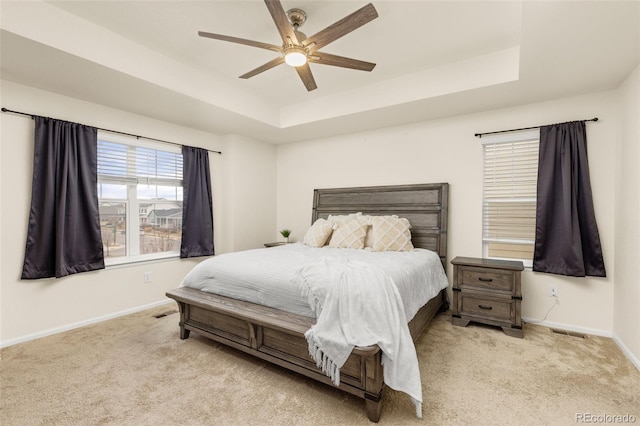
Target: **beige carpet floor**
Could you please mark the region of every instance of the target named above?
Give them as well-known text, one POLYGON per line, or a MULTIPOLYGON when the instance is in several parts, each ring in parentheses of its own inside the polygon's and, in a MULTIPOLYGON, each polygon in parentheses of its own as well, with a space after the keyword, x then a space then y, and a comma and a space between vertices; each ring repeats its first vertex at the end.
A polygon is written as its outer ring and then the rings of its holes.
MULTIPOLYGON (((152 316, 173 309, 173 305, 162 307, 5 348, 0 353, 1 406, 0 425, 28 425, 368 425, 363 401, 326 385, 322 385, 196 335, 182 342, 178 335, 178 314, 173 314, 157 319, 152 316)), ((508 337, 498 329, 477 325, 462 328, 451 326, 450 315, 444 313, 436 317, 426 333, 415 343, 420 361, 424 397, 423 420, 417 419, 407 395, 386 389, 380 425, 563 425, 580 424, 582 419, 618 420, 596 416, 634 416, 636 424, 640 424, 640 373, 627 359, 611 339, 589 336, 585 339, 552 333, 547 327, 525 325, 524 339, 508 337)))

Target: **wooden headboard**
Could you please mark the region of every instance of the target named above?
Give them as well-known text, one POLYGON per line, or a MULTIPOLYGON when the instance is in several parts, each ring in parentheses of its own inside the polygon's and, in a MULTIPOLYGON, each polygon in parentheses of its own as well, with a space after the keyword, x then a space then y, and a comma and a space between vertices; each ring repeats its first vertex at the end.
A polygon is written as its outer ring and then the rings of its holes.
POLYGON ((448 183, 439 183, 435 184, 422 184, 387 186, 315 189, 313 202, 312 223, 319 218, 326 218, 330 215, 339 215, 360 212, 369 215, 396 215, 407 218, 411 224, 412 240, 414 247, 427 249, 437 252, 446 268, 448 199, 448 183))

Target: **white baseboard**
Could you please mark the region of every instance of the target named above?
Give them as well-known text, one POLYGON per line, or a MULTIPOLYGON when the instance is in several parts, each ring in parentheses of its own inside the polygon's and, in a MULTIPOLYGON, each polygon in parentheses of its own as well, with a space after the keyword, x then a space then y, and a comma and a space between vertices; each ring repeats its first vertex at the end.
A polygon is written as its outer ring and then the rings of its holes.
POLYGON ((639 371, 640 369, 640 359, 614 334, 613 337, 614 342, 616 343, 627 357, 635 366, 639 371))
POLYGON ((612 332, 608 331, 583 327, 567 324, 559 323, 548 321, 538 321, 534 319, 522 317, 523 322, 531 324, 544 326, 550 328, 558 329, 581 333, 586 334, 612 338, 613 336, 612 332))
POLYGON ((640 360, 616 335, 611 332, 607 331, 583 327, 579 327, 567 324, 558 323, 547 321, 537 321, 533 319, 522 318, 523 322, 552 328, 592 335, 611 338, 639 371, 640 369, 640 360))
POLYGON ((2 348, 59 333, 97 323, 123 316, 171 303, 176 303, 172 300, 163 300, 160 301, 137 307, 90 319, 47 330, 0 342, 0 348, 2 348))

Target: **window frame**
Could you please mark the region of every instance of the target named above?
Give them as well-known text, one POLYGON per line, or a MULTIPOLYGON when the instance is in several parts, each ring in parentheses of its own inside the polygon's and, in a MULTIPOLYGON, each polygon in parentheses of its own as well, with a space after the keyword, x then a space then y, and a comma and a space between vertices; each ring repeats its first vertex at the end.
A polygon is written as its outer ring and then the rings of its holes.
POLYGON ((483 150, 483 170, 482 193, 482 252, 484 258, 504 260, 521 260, 526 268, 531 268, 533 263, 533 252, 535 241, 535 220, 537 177, 537 154, 539 147, 540 129, 532 129, 483 136, 482 140, 483 150), (487 194, 487 145, 504 144, 513 144, 528 142, 536 145, 536 169, 533 187, 528 188, 533 191, 533 197, 513 197, 512 201, 507 201, 505 196, 502 201, 496 201, 499 203, 533 203, 532 213, 533 215, 533 226, 531 239, 517 238, 496 238, 488 236, 488 215, 487 208, 489 204, 487 194), (521 244, 531 247, 531 258, 490 256, 489 245, 497 242, 503 242, 509 244, 521 244))
MULTIPOLYGON (((105 257, 105 267, 179 258, 180 254, 180 247, 173 251, 168 251, 140 254, 141 247, 140 234, 134 230, 139 230, 142 223, 140 219, 140 204, 180 203, 183 207, 183 199, 177 200, 143 199, 138 197, 137 186, 141 177, 136 181, 124 179, 121 184, 126 186, 126 198, 101 198, 100 183, 115 183, 108 179, 101 181, 99 173, 97 178, 98 188, 98 201, 99 205, 104 202, 125 203, 125 223, 126 228, 125 235, 126 248, 124 256, 114 257, 105 257), (131 212, 138 212, 136 215, 131 212)), ((110 142, 123 145, 182 155, 181 147, 174 145, 158 142, 142 140, 135 137, 112 133, 99 130, 97 140, 101 141, 110 142)), ((180 188, 184 188, 184 180, 180 179, 180 188)))

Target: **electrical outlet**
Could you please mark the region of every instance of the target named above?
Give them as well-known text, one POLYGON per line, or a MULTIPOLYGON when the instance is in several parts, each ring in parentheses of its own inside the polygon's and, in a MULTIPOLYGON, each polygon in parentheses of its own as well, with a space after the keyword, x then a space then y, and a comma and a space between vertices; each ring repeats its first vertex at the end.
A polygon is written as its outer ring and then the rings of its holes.
POLYGON ((557 284, 549 284, 548 291, 548 296, 551 297, 557 297, 558 295, 558 291, 557 284))
POLYGON ((150 283, 152 281, 151 272, 145 272, 144 275, 144 283, 150 283))

